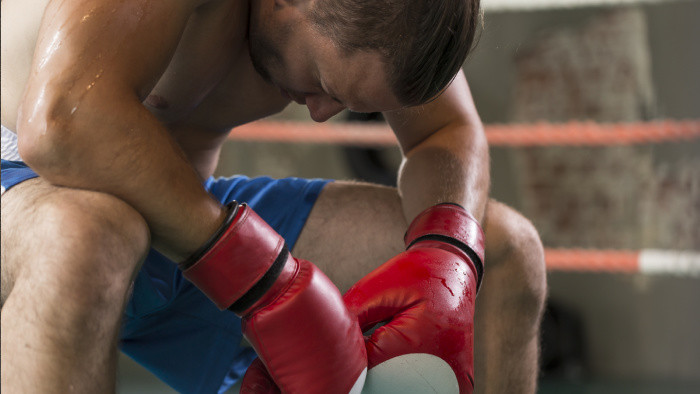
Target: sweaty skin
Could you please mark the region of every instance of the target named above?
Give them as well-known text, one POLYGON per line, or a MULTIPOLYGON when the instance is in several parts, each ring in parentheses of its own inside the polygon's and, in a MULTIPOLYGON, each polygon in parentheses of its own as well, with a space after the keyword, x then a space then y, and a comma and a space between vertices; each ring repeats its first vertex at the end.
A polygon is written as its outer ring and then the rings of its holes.
POLYGON ((26 1, 3 1, 2 123, 18 133, 21 156, 37 172, 53 184, 109 193, 127 202, 142 214, 151 229, 153 246, 177 262, 185 258, 213 233, 223 218, 222 208, 201 188, 201 179, 212 173, 227 132, 234 127, 280 111, 292 98, 307 105, 314 120, 324 120, 348 105, 362 111, 383 110, 398 137, 406 159, 399 179, 407 222, 427 207, 444 200, 462 204, 481 221, 485 207, 488 187, 488 150, 478 117, 462 73, 440 98, 422 107, 401 109, 388 87, 375 54, 363 53, 344 58, 325 37, 319 37, 302 19, 300 9, 290 3, 265 0, 251 3, 225 0, 188 0, 161 3, 144 0, 130 0, 117 3, 97 0, 35 2, 31 7, 26 1), (261 28, 273 30, 272 23, 293 24, 288 47, 281 49, 282 66, 270 70, 272 84, 260 77, 251 63, 247 41, 249 17, 260 22, 261 28), (348 102, 341 105, 333 99, 339 96, 348 102), (184 215, 181 206, 190 207, 184 215))

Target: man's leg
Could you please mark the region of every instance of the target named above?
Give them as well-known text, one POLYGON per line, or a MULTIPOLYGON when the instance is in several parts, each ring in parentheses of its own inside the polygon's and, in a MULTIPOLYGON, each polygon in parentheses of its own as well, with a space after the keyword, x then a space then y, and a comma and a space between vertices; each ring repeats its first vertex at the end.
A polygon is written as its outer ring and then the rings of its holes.
POLYGON ((517 212, 501 203, 490 200, 487 209, 485 221, 486 248, 484 281, 476 302, 475 361, 476 385, 478 393, 535 393, 539 368, 539 331, 546 295, 546 274, 543 248, 538 234, 533 225, 517 212))
MULTIPOLYGON (((477 300, 475 345, 476 385, 478 392, 491 393, 534 393, 536 384, 538 367, 538 342, 539 324, 544 304, 546 289, 543 249, 538 234, 530 222, 512 209, 498 202, 490 200, 483 226, 486 234, 486 256, 484 282, 477 300)), ((396 189, 359 183, 335 182, 326 186, 319 197, 294 248, 295 256, 313 261, 333 280, 343 292, 369 272, 404 249, 403 236, 407 226, 396 189)))
POLYGON ((400 198, 395 188, 363 183, 341 182, 336 181, 325 186, 312 209, 292 252, 294 256, 314 262, 338 287, 343 294, 357 281, 386 261, 405 250, 403 237, 408 225, 403 215, 400 198))
POLYGON ((37 178, 17 185, 2 195, 2 314, 1 318, 2 352, 2 389, 15 393, 61 393, 70 392, 98 393, 114 391, 117 353, 117 334, 132 278, 148 247, 149 235, 147 227, 141 216, 129 206, 114 197, 99 193, 54 187, 37 178))

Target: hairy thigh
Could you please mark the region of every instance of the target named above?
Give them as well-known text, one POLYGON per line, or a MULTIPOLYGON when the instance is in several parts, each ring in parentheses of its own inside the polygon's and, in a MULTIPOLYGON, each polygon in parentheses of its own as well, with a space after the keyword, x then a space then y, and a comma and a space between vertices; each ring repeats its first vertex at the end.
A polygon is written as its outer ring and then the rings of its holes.
POLYGON ((71 272, 83 268, 89 269, 88 273, 110 275, 118 271, 132 271, 133 267, 117 266, 121 260, 139 260, 147 249, 149 238, 148 229, 142 217, 128 205, 115 197, 95 192, 52 186, 38 177, 17 185, 3 194, 1 200, 1 259, 2 301, 3 305, 18 280, 31 279, 49 281, 58 280, 65 275, 85 277, 86 272, 71 272), (63 263, 80 261, 71 257, 85 255, 86 264, 82 267, 63 263), (89 256, 96 251, 101 255, 99 260, 89 256))
MULTIPOLYGON (((408 224, 402 210, 401 199, 396 188, 357 182, 333 182, 324 188, 310 214, 293 251, 295 256, 309 260, 318 266, 344 291, 365 275, 384 262, 404 250, 403 237, 408 224)), ((517 244, 527 242, 524 236, 533 233, 528 221, 511 208, 494 200, 489 200, 483 225, 486 236, 486 274, 498 267, 510 272, 515 270, 511 267, 500 267, 508 264, 509 257, 517 248, 519 252, 527 252, 528 248, 519 249, 517 244)))
POLYGON ((397 189, 365 183, 339 181, 328 184, 321 193, 311 212, 295 246, 293 252, 296 257, 307 259, 317 265, 339 288, 343 292, 368 273, 393 256, 403 251, 403 235, 407 226, 397 189))
MULTIPOLYGON (((294 255, 311 261, 321 268, 343 291, 379 265, 404 250, 403 237, 407 226, 397 189, 373 184, 353 182, 333 182, 324 188, 310 214, 293 251, 294 255)), ((525 292, 541 294, 543 285, 544 269, 542 245, 536 230, 529 221, 513 209, 495 200, 489 200, 482 226, 486 235, 485 252, 485 275, 484 284, 498 293, 513 289, 514 284, 525 287, 525 292)))
POLYGON ((15 280, 21 273, 24 265, 29 263, 24 255, 25 250, 37 247, 38 238, 24 230, 33 227, 36 219, 36 201, 49 194, 52 188, 38 178, 23 182, 4 193, 1 199, 1 245, 1 258, 0 263, 2 294, 2 304, 13 288, 15 280))

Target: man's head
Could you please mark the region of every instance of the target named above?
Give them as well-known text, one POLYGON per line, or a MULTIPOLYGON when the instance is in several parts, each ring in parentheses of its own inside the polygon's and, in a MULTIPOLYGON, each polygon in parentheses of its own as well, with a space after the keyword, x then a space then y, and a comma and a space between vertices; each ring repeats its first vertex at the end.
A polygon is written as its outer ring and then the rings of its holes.
POLYGON ((444 90, 460 69, 471 47, 480 19, 479 0, 401 0, 258 0, 253 2, 250 32, 251 56, 258 72, 296 101, 307 105, 314 120, 324 120, 346 107, 361 112, 385 111, 424 103, 431 100, 444 90))

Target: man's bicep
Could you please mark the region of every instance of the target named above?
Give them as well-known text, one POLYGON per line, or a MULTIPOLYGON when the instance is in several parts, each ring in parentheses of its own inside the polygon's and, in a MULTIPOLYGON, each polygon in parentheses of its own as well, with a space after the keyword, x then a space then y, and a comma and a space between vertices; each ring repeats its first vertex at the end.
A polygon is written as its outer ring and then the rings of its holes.
POLYGON ((110 84, 117 88, 130 89, 140 96, 147 94, 165 69, 176 47, 188 18, 201 0, 158 1, 144 0, 126 0, 120 2, 97 0, 61 1, 53 0, 48 3, 39 33, 29 84, 43 85, 50 89, 60 89, 68 99, 80 97, 97 83, 110 84))

